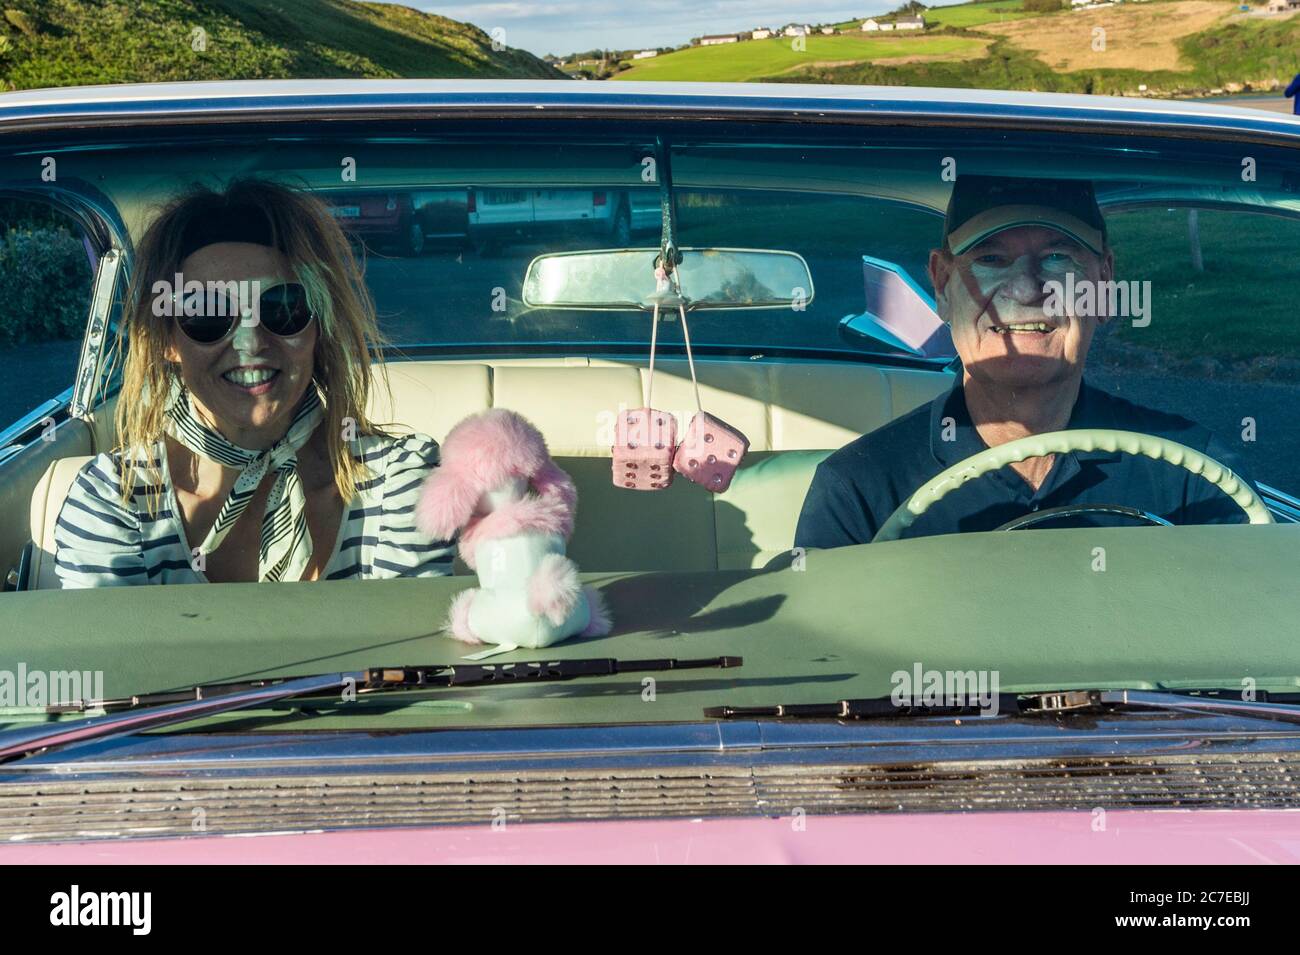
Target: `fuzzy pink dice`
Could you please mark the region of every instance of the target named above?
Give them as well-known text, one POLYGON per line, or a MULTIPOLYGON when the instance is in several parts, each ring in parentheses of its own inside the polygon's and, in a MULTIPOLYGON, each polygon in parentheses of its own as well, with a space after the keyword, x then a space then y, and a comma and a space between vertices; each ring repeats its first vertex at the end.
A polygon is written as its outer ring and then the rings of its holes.
POLYGON ((671 414, 647 408, 621 411, 615 428, 615 443, 612 449, 612 478, 615 486, 637 490, 656 490, 668 487, 673 479, 673 455, 676 442, 677 423, 671 414))
POLYGON ((721 493, 727 489, 749 446, 748 440, 742 433, 710 414, 700 411, 691 419, 682 442, 673 459, 673 468, 684 477, 712 492, 721 493))

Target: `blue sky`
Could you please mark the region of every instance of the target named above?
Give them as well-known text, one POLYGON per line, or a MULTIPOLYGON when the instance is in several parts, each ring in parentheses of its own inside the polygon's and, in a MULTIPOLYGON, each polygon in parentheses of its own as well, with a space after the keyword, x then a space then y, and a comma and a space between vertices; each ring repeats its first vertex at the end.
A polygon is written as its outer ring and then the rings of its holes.
POLYGON ((537 54, 563 54, 602 47, 616 49, 678 45, 702 34, 729 32, 759 26, 776 26, 791 22, 834 22, 883 12, 897 7, 903 0, 870 0, 854 5, 825 5, 759 0, 536 0, 532 2, 504 2, 496 0, 437 3, 426 0, 404 0, 404 5, 473 24, 488 32, 499 26, 505 30, 505 44, 537 54))

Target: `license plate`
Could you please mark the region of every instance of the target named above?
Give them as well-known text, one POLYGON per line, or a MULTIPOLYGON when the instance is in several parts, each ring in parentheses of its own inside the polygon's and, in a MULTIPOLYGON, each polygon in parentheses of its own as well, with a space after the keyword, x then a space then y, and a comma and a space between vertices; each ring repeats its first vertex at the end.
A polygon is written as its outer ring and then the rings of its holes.
POLYGON ((483 193, 483 197, 485 204, 494 205, 523 203, 526 199, 526 194, 521 191, 487 191, 483 193))
POLYGON ((355 218, 360 217, 360 206, 330 206, 330 213, 337 218, 355 218))

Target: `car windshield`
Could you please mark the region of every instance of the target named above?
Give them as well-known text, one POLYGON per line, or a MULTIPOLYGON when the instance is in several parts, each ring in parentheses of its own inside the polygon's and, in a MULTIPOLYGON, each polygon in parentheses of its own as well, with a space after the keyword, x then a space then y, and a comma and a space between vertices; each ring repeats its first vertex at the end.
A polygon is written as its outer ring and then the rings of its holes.
MULTIPOLYGON (((897 672, 996 671, 1002 690, 1045 685, 1234 685, 1265 672, 1288 683, 1290 596, 1300 477, 1300 330, 1292 297, 1300 235, 1300 163, 1290 147, 1213 138, 1002 128, 622 120, 487 123, 447 119, 85 129, 8 143, 0 162, 11 195, 39 212, 13 213, 2 279, 14 285, 0 343, 9 456, 30 461, 3 516, 6 565, 22 566, 24 594, 0 598, 11 632, 29 632, 33 668, 105 672, 107 697, 254 675, 452 661, 503 644, 497 660, 745 656, 739 676, 699 670, 674 694, 671 674, 541 692, 527 686, 441 692, 382 716, 386 726, 682 721, 718 704, 751 705, 889 695, 897 672), (431 466, 398 479, 380 467, 322 519, 311 497, 335 488, 306 451, 268 459, 306 487, 249 484, 270 523, 295 520, 301 495, 316 556, 245 521, 235 477, 258 456, 228 458, 229 481, 212 502, 175 473, 159 479, 160 510, 92 520, 82 499, 119 443, 120 401, 131 392, 124 303, 146 229, 196 181, 215 189, 249 177, 317 198, 357 259, 379 323, 369 420, 431 466), (453 431, 497 408, 522 415, 576 491, 576 506, 535 460, 526 474, 502 471, 525 432, 453 431), (225 521, 245 529, 254 577, 220 583, 226 564, 192 565, 225 521), (15 266, 35 243, 62 251, 67 268, 23 284, 15 266), (557 511, 489 523, 510 488, 557 511), (31 331, 69 301, 83 317, 74 330, 31 331), (666 205, 681 269, 662 268, 666 205), (626 282, 614 276, 616 250, 642 250, 626 282), (584 299, 546 298, 545 268, 584 299), (37 636, 46 619, 58 619, 63 650, 37 636), (704 299, 702 262, 725 275, 704 299), (57 165, 57 180, 31 181, 43 157, 57 165), (436 470, 445 498, 418 498, 436 470), (507 596, 473 610, 470 589, 507 596), (40 409, 61 394, 72 416, 40 409), (365 497, 384 481, 396 498, 365 497)), ((270 336, 292 339, 318 300, 279 279, 275 299, 258 298, 270 336)), ((212 370, 243 397, 271 387, 281 368, 234 358, 212 370)), ((236 329, 179 322, 179 364, 236 329)), ((365 711, 338 706, 319 726, 365 711)))

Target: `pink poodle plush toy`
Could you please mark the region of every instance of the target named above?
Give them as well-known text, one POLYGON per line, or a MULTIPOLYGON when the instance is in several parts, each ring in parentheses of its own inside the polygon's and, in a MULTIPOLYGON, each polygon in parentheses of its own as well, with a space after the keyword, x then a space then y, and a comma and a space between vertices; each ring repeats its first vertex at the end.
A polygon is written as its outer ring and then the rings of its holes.
POLYGON ((572 479, 551 460, 543 436, 522 416, 507 409, 493 409, 461 420, 441 444, 441 462, 426 481, 417 509, 419 527, 436 538, 449 539, 459 529, 459 554, 478 576, 480 587, 461 592, 453 602, 447 627, 455 638, 471 643, 511 644, 533 648, 548 646, 574 635, 591 636, 609 634, 612 625, 597 590, 579 583, 576 565, 565 556, 566 541, 572 533, 577 495, 572 479))

